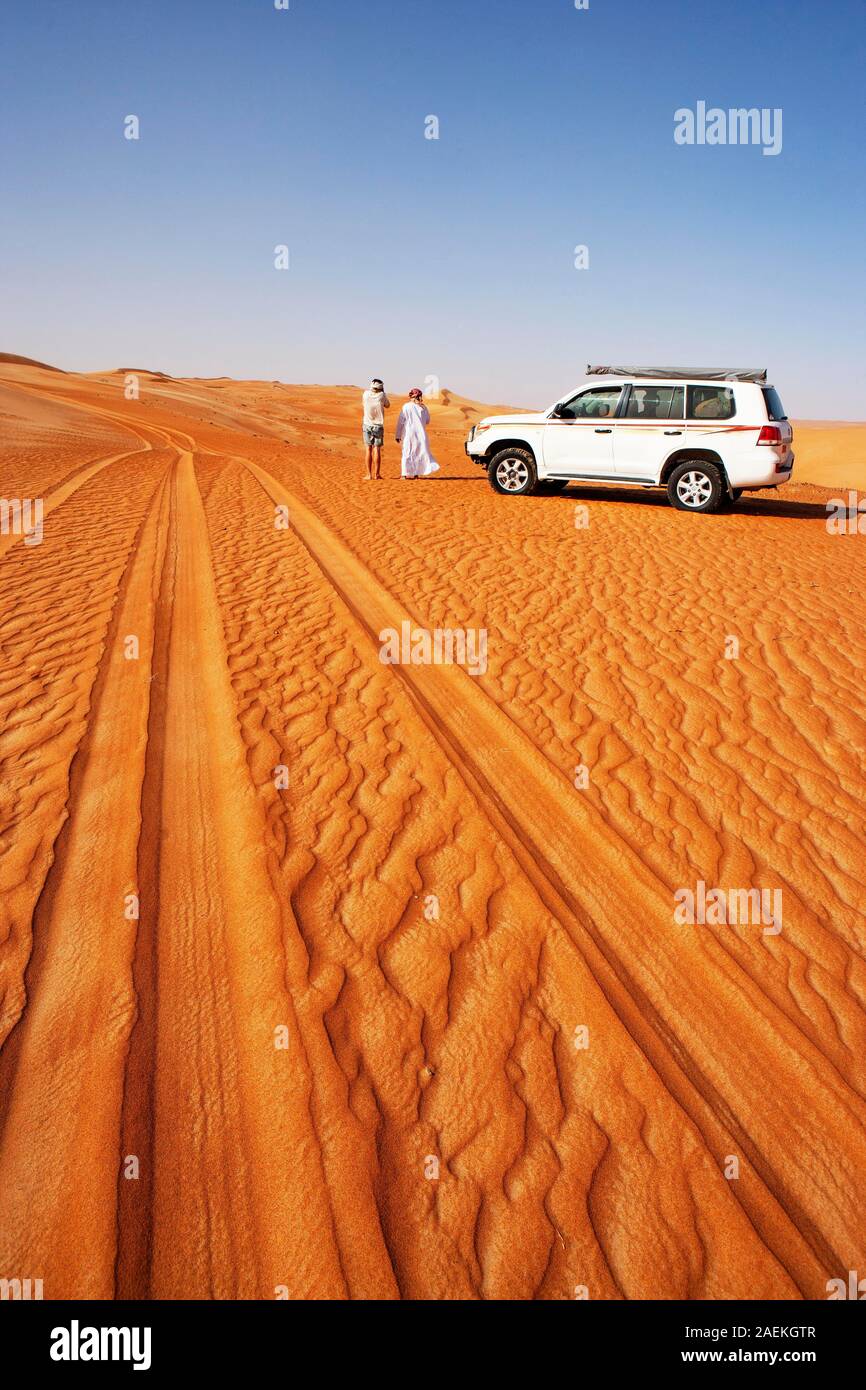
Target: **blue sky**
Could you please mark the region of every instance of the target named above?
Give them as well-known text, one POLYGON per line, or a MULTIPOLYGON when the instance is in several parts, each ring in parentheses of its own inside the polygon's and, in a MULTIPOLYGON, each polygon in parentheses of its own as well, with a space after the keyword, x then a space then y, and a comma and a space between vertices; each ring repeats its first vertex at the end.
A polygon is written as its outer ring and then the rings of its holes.
POLYGON ((462 393, 493 402, 546 405, 579 380, 589 359, 766 365, 795 417, 866 417, 864 202, 866 7, 862 0, 730 0, 722 5, 691 0, 591 0, 586 12, 563 0, 297 0, 282 12, 269 0, 5 0, 2 21, 4 78, 1 90, 0 348, 83 370, 142 365, 174 373, 357 384, 378 373, 399 390, 432 377, 462 393), (783 148, 774 158, 754 146, 677 146, 674 112, 703 100, 710 106, 783 108, 783 148), (131 113, 141 118, 141 140, 125 140, 122 122, 131 113), (290 246, 290 270, 274 269, 275 245, 290 246), (577 244, 589 247, 589 269, 573 267, 577 244), (440 122, 439 140, 423 138, 430 114, 440 122))

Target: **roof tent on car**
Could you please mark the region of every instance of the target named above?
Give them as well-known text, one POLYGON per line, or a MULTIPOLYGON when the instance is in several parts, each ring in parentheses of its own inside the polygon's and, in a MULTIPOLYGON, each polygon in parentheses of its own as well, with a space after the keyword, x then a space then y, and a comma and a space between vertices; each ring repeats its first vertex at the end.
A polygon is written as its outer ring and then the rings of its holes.
POLYGON ((767 381, 767 369, 723 367, 689 369, 651 366, 596 366, 588 365, 586 375, 605 375, 654 379, 706 381, 730 381, 751 382, 765 385, 767 381))

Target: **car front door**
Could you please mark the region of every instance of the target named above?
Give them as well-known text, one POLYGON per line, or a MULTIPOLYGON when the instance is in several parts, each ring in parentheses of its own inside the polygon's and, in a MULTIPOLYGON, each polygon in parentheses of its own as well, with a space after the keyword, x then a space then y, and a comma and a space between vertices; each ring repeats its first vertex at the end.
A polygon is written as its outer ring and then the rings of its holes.
POLYGON ((666 385, 653 383, 630 385, 621 416, 617 422, 614 451, 615 471, 619 479, 643 482, 657 480, 664 461, 685 438, 684 409, 685 391, 683 385, 666 385))
POLYGON ((615 416, 622 390, 620 385, 585 389, 555 408, 544 427, 543 436, 543 455, 545 475, 549 477, 568 478, 614 478, 614 450, 615 416))

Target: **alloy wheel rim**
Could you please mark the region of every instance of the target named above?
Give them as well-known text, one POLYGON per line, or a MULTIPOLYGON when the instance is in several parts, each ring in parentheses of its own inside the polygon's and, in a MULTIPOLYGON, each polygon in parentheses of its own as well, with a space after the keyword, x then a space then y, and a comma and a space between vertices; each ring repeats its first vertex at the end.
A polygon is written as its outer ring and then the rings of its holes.
POLYGON ((504 491, 513 492, 521 490, 526 484, 529 474, 525 461, 517 457, 511 457, 501 461, 497 468, 497 480, 504 491))
POLYGON ((677 483, 677 496, 685 505, 691 508, 696 508, 709 501, 712 495, 712 483, 710 479, 705 473, 697 471, 690 471, 682 476, 677 483))

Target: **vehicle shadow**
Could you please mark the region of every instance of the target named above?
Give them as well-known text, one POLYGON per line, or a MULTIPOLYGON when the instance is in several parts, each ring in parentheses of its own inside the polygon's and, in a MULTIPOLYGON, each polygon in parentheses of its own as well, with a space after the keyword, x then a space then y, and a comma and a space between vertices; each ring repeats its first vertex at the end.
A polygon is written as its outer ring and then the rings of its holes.
POLYGON ((478 471, 471 474, 452 474, 446 475, 441 473, 430 475, 423 481, 441 483, 460 482, 473 481, 481 483, 488 483, 486 472, 478 471))
MULTIPOLYGON (((562 492, 550 495, 538 494, 531 499, 537 502, 554 502, 607 501, 618 504, 662 507, 667 508, 671 506, 664 492, 639 489, 588 487, 571 485, 562 492)), ((726 504, 717 515, 743 514, 756 516, 821 520, 825 523, 828 515, 826 505, 775 498, 744 497, 735 502, 726 504)))

